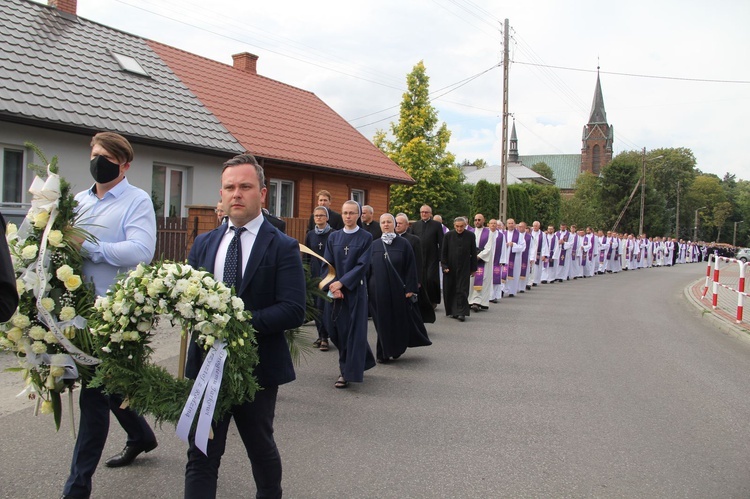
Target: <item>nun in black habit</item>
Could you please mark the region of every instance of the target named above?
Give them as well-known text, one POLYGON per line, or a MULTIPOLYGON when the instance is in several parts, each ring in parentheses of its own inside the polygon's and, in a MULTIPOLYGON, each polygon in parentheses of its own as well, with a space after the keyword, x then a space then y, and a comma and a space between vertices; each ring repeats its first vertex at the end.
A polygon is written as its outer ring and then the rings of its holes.
POLYGON ((416 304, 418 288, 416 259, 412 247, 407 240, 395 235, 395 218, 387 212, 380 217, 381 238, 372 242, 372 258, 368 283, 370 308, 377 334, 377 346, 376 359, 381 362, 387 362, 392 358, 398 358, 405 352, 406 348, 431 345, 419 311, 416 304))

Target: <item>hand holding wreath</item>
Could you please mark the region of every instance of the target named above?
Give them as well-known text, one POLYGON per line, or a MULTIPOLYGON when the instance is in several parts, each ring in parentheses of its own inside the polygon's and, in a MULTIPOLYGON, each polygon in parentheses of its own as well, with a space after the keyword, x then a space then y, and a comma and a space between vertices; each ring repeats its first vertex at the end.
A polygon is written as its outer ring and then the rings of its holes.
POLYGON ((148 266, 139 265, 95 303, 95 316, 89 323, 101 361, 91 382, 91 386, 103 386, 108 393, 118 393, 127 399, 130 407, 139 413, 150 413, 159 422, 177 423, 193 384, 192 380, 176 379, 163 368, 148 362, 152 351, 149 345, 159 320, 168 320, 179 323, 183 330, 196 335, 196 341, 207 350, 223 345, 227 356, 220 393, 214 412, 214 419, 219 419, 233 406, 252 399, 259 387, 252 373, 258 361, 257 349, 249 312, 244 310, 244 304, 224 283, 218 282, 206 271, 195 269, 186 264, 162 262, 148 266))

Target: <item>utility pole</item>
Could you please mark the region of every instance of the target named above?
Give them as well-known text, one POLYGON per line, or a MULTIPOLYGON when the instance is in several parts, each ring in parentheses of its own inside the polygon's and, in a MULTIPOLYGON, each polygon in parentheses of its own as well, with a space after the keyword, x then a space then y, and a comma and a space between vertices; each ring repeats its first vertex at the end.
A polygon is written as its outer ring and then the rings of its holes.
POLYGON ((677 189, 676 212, 676 232, 675 236, 679 241, 680 237, 679 228, 680 227, 679 223, 680 211, 679 212, 680 204, 680 180, 678 180, 677 183, 677 189))
POLYGON ((507 219, 507 156, 508 132, 508 95, 509 73, 509 20, 506 18, 504 22, 503 73, 503 100, 502 123, 502 142, 501 165, 501 181, 499 207, 499 217, 504 224, 507 219))
POLYGON ((644 146, 642 153, 642 168, 641 189, 640 210, 639 235, 643 234, 644 217, 645 203, 645 192, 646 170, 646 149, 644 146))

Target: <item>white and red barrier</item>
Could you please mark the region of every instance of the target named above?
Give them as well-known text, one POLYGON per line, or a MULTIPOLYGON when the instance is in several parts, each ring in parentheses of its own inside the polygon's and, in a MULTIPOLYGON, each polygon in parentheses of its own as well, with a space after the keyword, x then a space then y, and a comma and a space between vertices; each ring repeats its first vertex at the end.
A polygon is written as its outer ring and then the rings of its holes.
POLYGON ((744 300, 748 295, 745 291, 745 275, 746 269, 750 262, 743 262, 739 260, 731 258, 719 256, 715 253, 709 256, 706 274, 706 279, 701 298, 705 300, 708 289, 710 283, 712 283, 712 309, 718 308, 718 292, 720 287, 728 290, 737 293, 738 297, 737 301, 736 322, 741 324, 743 317, 744 300), (719 261, 730 264, 737 264, 739 267, 739 275, 738 290, 726 284, 720 282, 720 274, 719 261), (713 273, 711 269, 713 263, 713 273))

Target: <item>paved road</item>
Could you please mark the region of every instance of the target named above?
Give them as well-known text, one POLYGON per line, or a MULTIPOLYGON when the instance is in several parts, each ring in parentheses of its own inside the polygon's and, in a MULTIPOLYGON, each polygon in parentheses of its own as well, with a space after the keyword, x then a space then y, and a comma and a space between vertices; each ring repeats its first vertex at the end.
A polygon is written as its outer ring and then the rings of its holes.
MULTIPOLYGON (((335 391, 336 352, 314 352, 298 370, 298 381, 280 389, 276 428, 284 465, 285 497, 305 498, 662 497, 750 497, 750 343, 720 329, 684 297, 684 289, 706 272, 701 265, 683 265, 672 268, 643 270, 543 286, 471 316, 464 325, 441 316, 429 329, 435 345, 408 351, 398 362, 368 371, 364 384, 335 391)), ((2 462, 0 469, 0 498, 57 498, 65 478, 73 443, 65 429, 55 434, 51 420, 22 409, 1 416, 2 462)), ((95 497, 181 498, 186 447, 166 425, 159 435, 160 447, 128 468, 112 470, 102 467, 95 477, 95 497)), ((242 446, 235 431, 222 464, 219 498, 249 497, 255 491, 242 446)), ((125 440, 121 429, 114 422, 105 455, 119 451, 125 440)))

